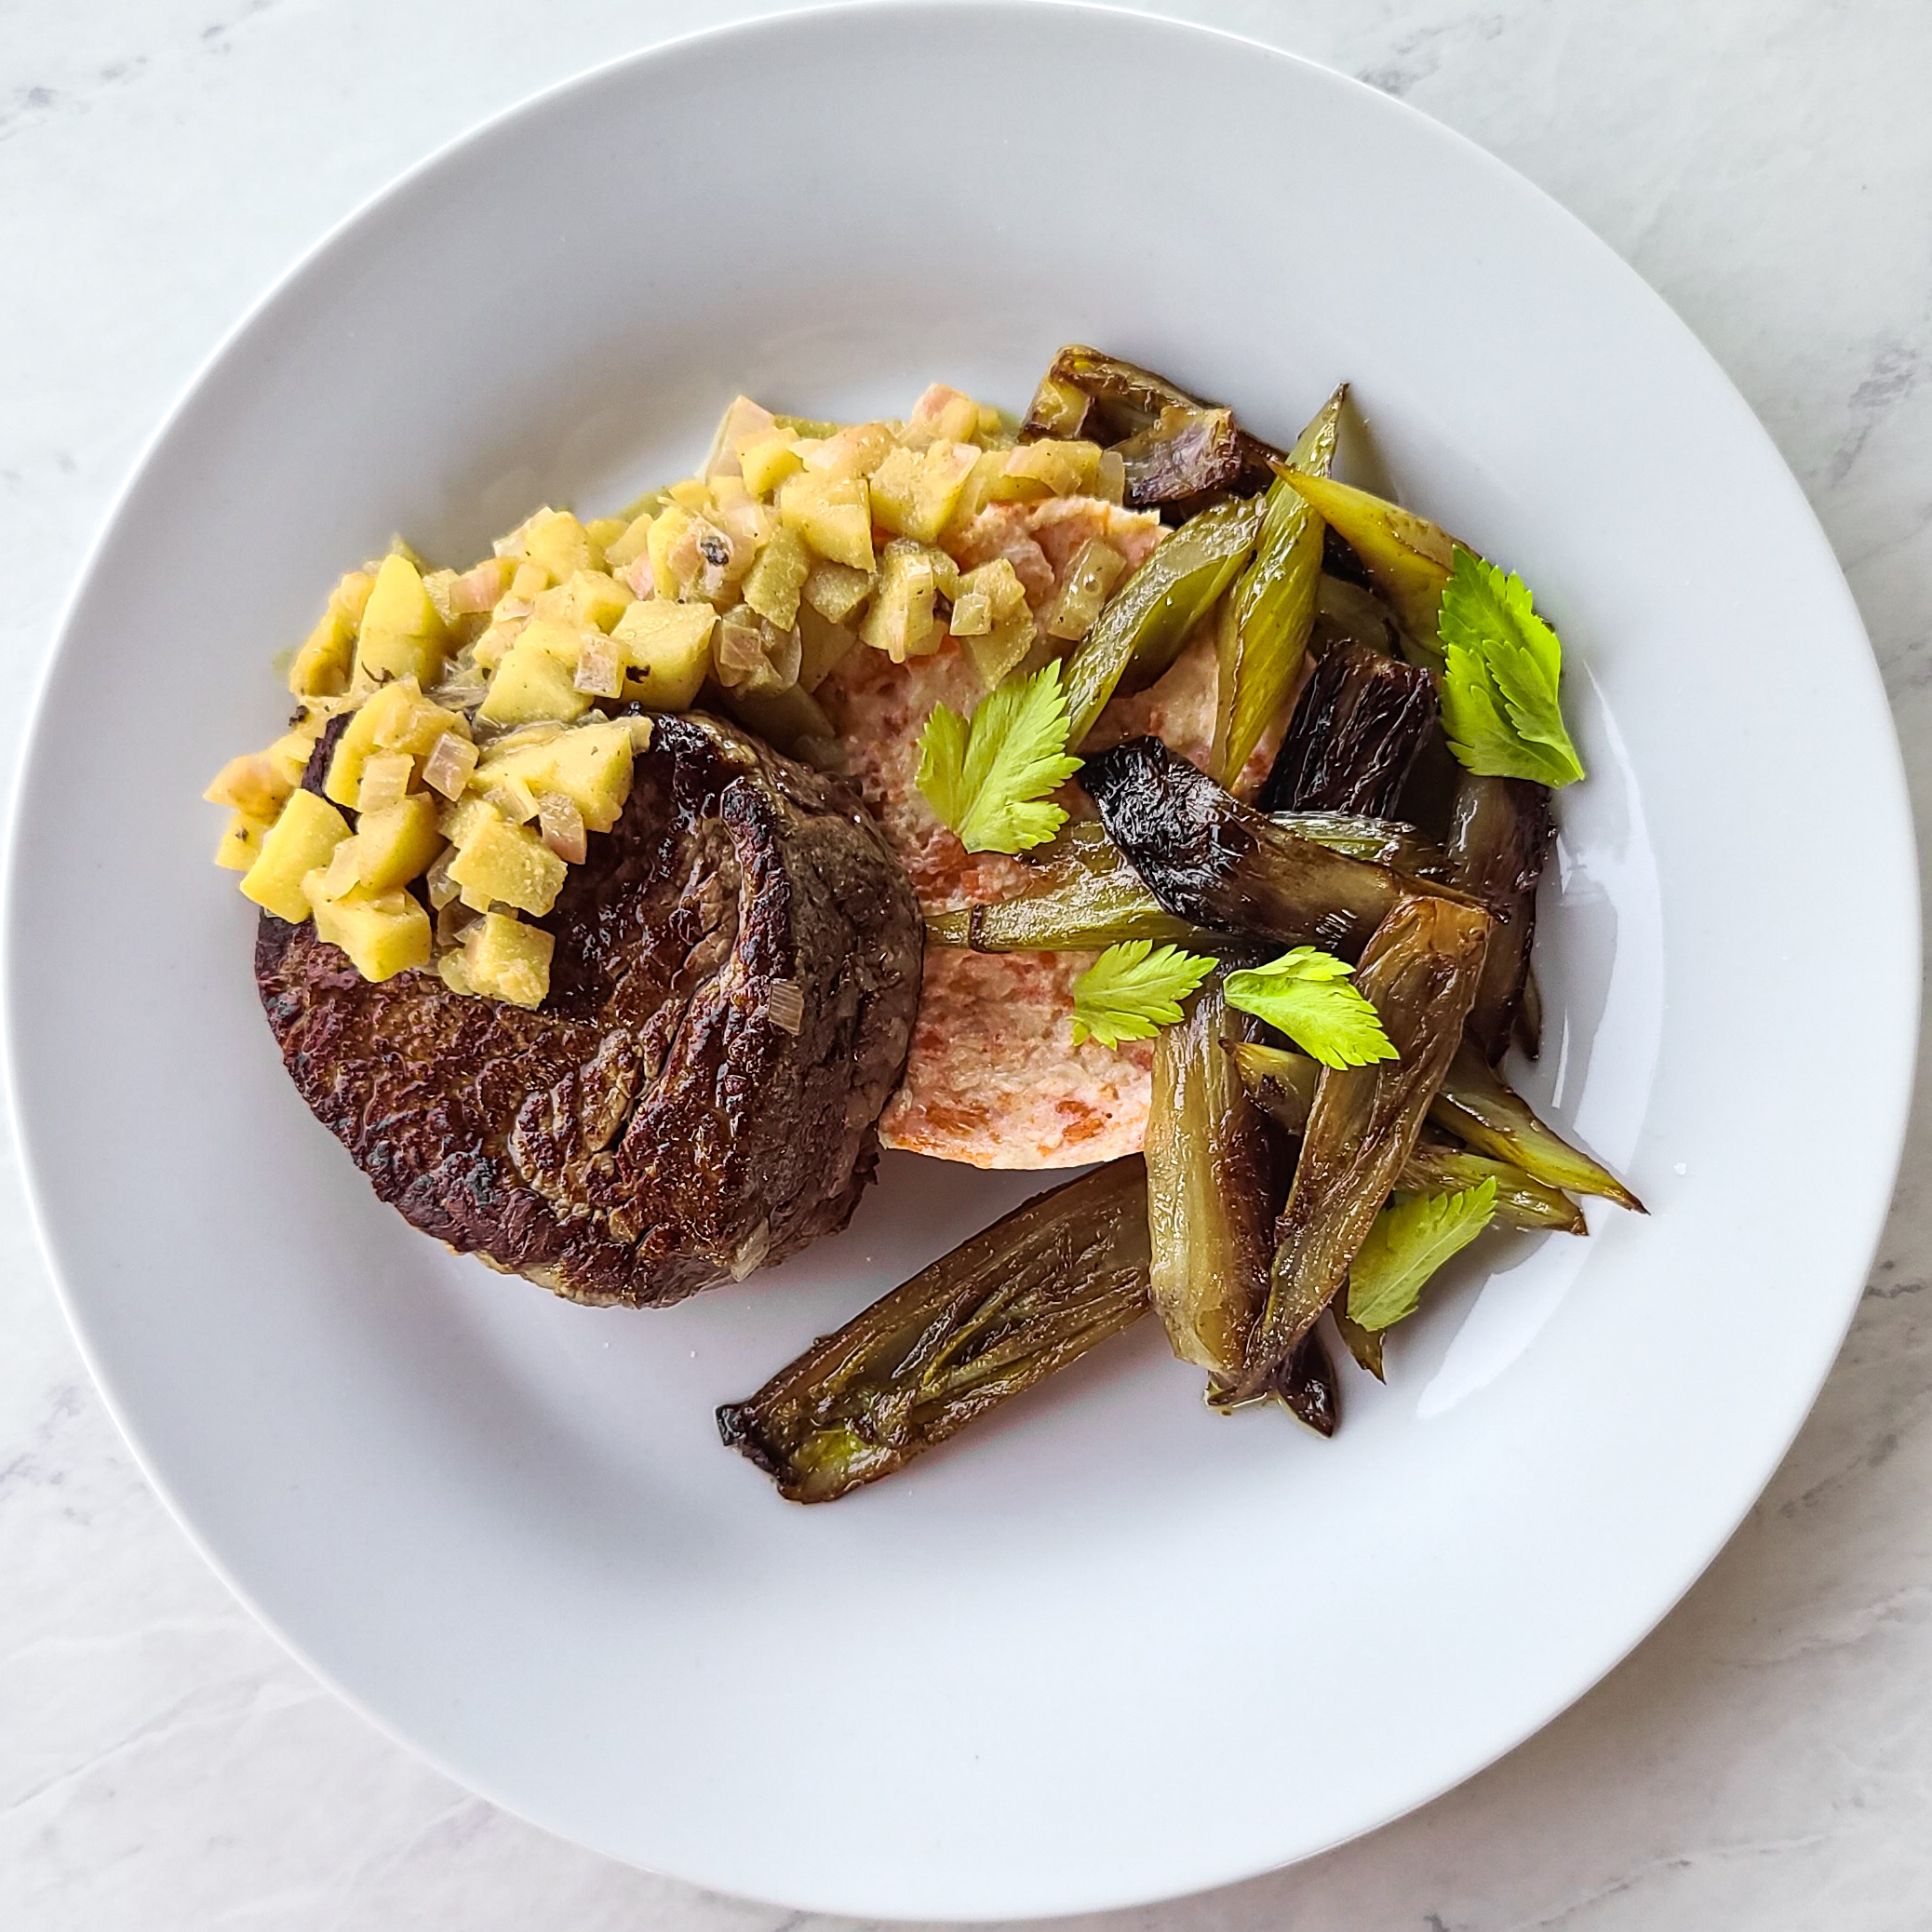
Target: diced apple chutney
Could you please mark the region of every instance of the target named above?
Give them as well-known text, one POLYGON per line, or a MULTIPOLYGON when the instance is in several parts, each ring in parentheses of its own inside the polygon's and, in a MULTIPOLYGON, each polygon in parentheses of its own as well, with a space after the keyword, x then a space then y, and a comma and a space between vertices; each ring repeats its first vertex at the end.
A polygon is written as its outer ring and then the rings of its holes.
POLYGON ((298 710, 283 736, 226 764, 206 793, 229 814, 214 857, 270 915, 315 926, 367 978, 427 969, 463 993, 535 1007, 547 997, 554 936, 542 928, 570 872, 618 822, 654 714, 714 707, 787 751, 832 750, 833 726, 813 694, 855 651, 901 665, 955 650, 985 688, 1081 637, 1120 577, 1161 534, 1152 516, 1120 538, 1119 459, 1072 432, 1023 441, 1000 412, 945 384, 931 385, 904 417, 842 424, 774 412, 742 396, 725 410, 702 470, 602 518, 543 504, 465 568, 431 564, 404 543, 339 578, 287 675, 298 710), (315 748, 333 726, 326 764, 315 748))

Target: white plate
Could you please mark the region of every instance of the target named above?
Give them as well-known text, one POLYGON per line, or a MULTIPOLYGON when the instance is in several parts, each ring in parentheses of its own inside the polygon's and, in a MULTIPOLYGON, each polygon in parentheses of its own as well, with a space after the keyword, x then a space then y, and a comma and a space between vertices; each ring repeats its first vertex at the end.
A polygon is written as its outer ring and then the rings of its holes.
POLYGON ((45 1237, 84 1347, 150 1472, 217 1565, 305 1659, 395 1732, 499 1802, 609 1853, 726 1890, 867 1915, 1000 1918, 1139 1901, 1254 1872, 1363 1831, 1472 1773, 1576 1697, 1644 1634, 1710 1560, 1776 1466, 1833 1357, 1880 1226, 1899 1146, 1916 1011, 1915 872, 1892 728, 1852 603, 1799 491, 1737 396, 1664 306, 1574 221, 1492 160, 1401 105, 1281 55, 1191 29, 1093 11, 991 7, 822 14, 729 32, 624 62, 530 104, 411 174, 302 263, 218 356, 150 453, 86 575, 45 694, 20 808, 9 906, 9 1020, 19 1111, 45 1237), (1389 1389, 1348 1381, 1343 1430, 1327 1445, 1270 1415, 1218 1422, 1143 1331, 912 1471, 829 1509, 796 1509, 714 1439, 711 1410, 1029 1187, 894 1157, 848 1234, 776 1275, 660 1315, 585 1312, 441 1253, 382 1206, 287 1083, 250 987, 248 909, 210 866, 207 774, 277 722, 270 654, 303 633, 334 570, 402 530, 431 554, 463 557, 542 498, 602 506, 689 463, 734 388, 805 411, 902 409, 931 376, 1018 404, 1055 342, 1093 339, 1233 399, 1277 436, 1348 376, 1402 492, 1529 576, 1569 642, 1571 702, 1592 778, 1563 799, 1563 880, 1539 950, 1556 1039, 1531 1087, 1650 1200, 1649 1220, 1592 1211, 1596 1238, 1496 1246, 1394 1343, 1389 1389), (1857 1051, 1820 1022, 1820 951, 1858 977, 1857 1051))

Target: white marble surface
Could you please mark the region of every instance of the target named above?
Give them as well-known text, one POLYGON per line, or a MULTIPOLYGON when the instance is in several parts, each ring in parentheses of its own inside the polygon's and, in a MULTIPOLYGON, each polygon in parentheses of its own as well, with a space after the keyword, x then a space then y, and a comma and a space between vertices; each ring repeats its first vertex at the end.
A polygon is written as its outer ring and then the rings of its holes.
MULTIPOLYGON (((1582 1704, 1485 1776, 1402 1823, 1289 1873, 1099 1925, 1211 1932, 1898 1932, 1932 1925, 1932 1312, 1927 1129, 1922 1106, 1883 1254, 1845 1354, 1787 1465, 1736 1540, 1660 1631, 1582 1704)), ((1932 7, 1918 0, 1179 0, 1166 7, 1274 40, 1364 77, 1474 136, 1579 212, 1680 308, 1760 411, 1805 485, 1845 563, 1886 673, 1922 814, 1932 793, 1932 7)), ((790 1932, 798 1917, 716 1898, 600 1860, 498 1812, 407 1756, 309 1681, 224 1593, 150 1495, 87 1383, 49 1292, 8 1156, 0 1175, 0 1926, 38 1932, 568 1928, 790 1932)), ((0 519, 10 566, 0 612, 0 753, 12 771, 30 691, 67 587, 116 487, 168 403, 247 303, 311 239, 407 162, 521 94, 636 45, 757 7, 590 0, 555 10, 490 0, 104 0, 80 7, 0 0, 0 519)))

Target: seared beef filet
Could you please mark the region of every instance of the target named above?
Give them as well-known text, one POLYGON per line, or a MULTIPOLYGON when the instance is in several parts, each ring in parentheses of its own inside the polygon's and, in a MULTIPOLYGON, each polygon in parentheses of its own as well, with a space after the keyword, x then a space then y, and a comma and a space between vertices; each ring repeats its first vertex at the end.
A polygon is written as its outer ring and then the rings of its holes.
MULTIPOLYGON (((534 1012, 451 991, 429 970, 370 984, 313 928, 262 916, 254 961, 261 998, 297 1088, 387 1201, 423 1232, 586 1304, 662 1305, 789 1254, 846 1223, 877 1162, 876 1120, 904 1069, 919 996, 923 927, 911 886, 872 817, 842 784, 779 756, 730 727, 689 715, 659 718, 620 821, 570 873, 543 926, 557 940, 548 999, 534 1012)), ((318 789, 327 739, 305 782, 318 789)))

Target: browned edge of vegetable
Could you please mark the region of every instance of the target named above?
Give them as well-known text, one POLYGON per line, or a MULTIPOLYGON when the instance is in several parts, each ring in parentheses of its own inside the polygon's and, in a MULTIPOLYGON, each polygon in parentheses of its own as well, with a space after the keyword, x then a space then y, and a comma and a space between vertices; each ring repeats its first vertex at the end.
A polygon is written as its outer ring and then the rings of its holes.
POLYGON ((1447 849, 1453 881, 1486 905, 1497 921, 1469 1028, 1492 1064, 1500 1059, 1515 1029, 1530 969, 1537 893, 1553 835, 1548 788, 1528 781, 1465 773, 1457 786, 1447 849))
MULTIPOLYGON (((1021 425, 1022 438, 1089 436, 1113 446, 1159 427, 1165 411, 1185 419, 1218 412, 1220 407, 1190 394, 1161 375, 1083 344, 1066 344, 1055 354, 1021 425)), ((1241 462, 1226 487, 1251 495, 1268 488, 1281 452, 1236 424, 1236 447, 1241 462)))
POLYGON ((1600 1196, 1638 1214, 1648 1212, 1636 1195, 1598 1162, 1550 1128, 1489 1064, 1475 1043, 1466 1040, 1456 1055, 1429 1112, 1432 1123, 1474 1148, 1515 1165, 1545 1184, 1578 1194, 1600 1196))
MULTIPOLYGON (((1025 887, 1006 898, 927 915, 928 936, 933 943, 986 952, 1086 949, 1135 939, 1176 944, 1195 952, 1225 953, 1229 935, 1169 913, 1148 890, 1139 874, 1096 820, 1070 822, 1050 846, 1028 857, 1032 877, 1025 887)), ((1279 829, 1349 857, 1381 865, 1417 883, 1438 881, 1447 869, 1443 852, 1403 825, 1334 812, 1271 813, 1279 829)))
POLYGON ((808 1503, 832 1500, 891 1473, 1021 1391, 1037 1385, 1140 1318, 1148 1306, 1146 1169, 1137 1156, 1115 1162, 1040 1195, 957 1247, 804 1351, 746 1401, 718 1409, 719 1436, 770 1474, 786 1499, 808 1503))
POLYGON ((1480 908, 1437 897, 1406 894, 1389 913, 1364 952, 1356 986, 1375 1005, 1399 1058, 1363 1067, 1322 1069, 1289 1198, 1279 1222, 1268 1304, 1252 1332, 1242 1375, 1226 1396, 1230 1404, 1277 1394, 1283 1368, 1346 1281, 1350 1262, 1406 1167, 1429 1108, 1460 1043, 1465 1019, 1478 986, 1490 919, 1480 908))
POLYGON ((1267 1300, 1274 1245, 1273 1226, 1287 1191, 1287 1165, 1279 1161, 1264 1113, 1250 1095, 1229 1048, 1258 1034, 1258 1023, 1228 1005, 1219 973, 1211 975, 1191 998, 1180 1021, 1161 1028, 1154 1042, 1149 1108, 1143 1147, 1147 1171, 1151 1300, 1177 1359, 1206 1371, 1211 1389, 1225 1385, 1241 1371, 1249 1332, 1267 1300))
MULTIPOLYGON (((1580 1208, 1565 1193, 1510 1163, 1426 1133, 1417 1140, 1397 1183, 1398 1191, 1412 1193, 1457 1192, 1491 1180, 1496 1186, 1496 1218, 1499 1224, 1533 1231, 1558 1231, 1583 1236, 1589 1230, 1580 1208)), ((1286 1138, 1298 1143, 1306 1129, 1320 1070, 1319 1064, 1303 1054, 1258 1040, 1237 1040, 1228 1049, 1249 1092, 1286 1138)))
POLYGON ((1239 932, 1284 945, 1312 944, 1353 959, 1409 887, 1388 867, 1345 856, 1281 828, 1151 735, 1128 740, 1088 758, 1078 777, 1098 808, 1105 828, 1165 909, 1198 925, 1239 932))
POLYGON ((1427 673, 1359 644, 1342 642, 1321 659, 1302 692, 1257 802, 1264 811, 1327 810, 1380 819, 1393 814, 1422 742, 1437 715, 1434 690, 1427 673))

